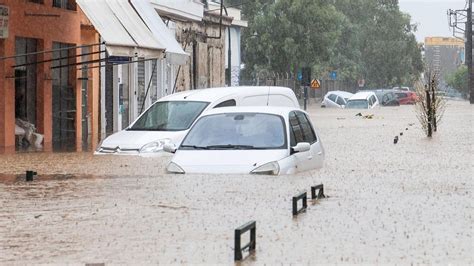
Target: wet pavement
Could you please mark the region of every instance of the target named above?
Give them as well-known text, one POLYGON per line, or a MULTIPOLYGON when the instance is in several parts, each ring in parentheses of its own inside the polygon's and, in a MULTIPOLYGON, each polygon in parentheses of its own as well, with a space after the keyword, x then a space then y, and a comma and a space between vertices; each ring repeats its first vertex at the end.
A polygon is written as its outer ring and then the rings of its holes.
POLYGON ((473 106, 463 102, 450 102, 438 131, 431 140, 424 137, 416 118, 413 106, 387 108, 361 113, 374 115, 373 120, 354 116, 359 111, 312 108, 310 112, 326 150, 326 165, 322 170, 303 173, 293 176, 269 176, 169 175, 163 172, 170 156, 155 158, 140 158, 124 156, 93 156, 87 153, 34 153, 0 156, 0 264, 73 263, 124 263, 129 264, 164 263, 233 263, 234 229, 251 220, 257 221, 257 248, 254 254, 245 260, 243 264, 283 263, 326 264, 344 263, 375 264, 388 263, 473 264, 473 209, 472 188, 474 141, 473 106), (324 183, 327 199, 308 201, 308 210, 295 218, 291 213, 291 197, 319 183, 324 183), (23 182, 24 171, 32 169, 39 173, 34 182, 23 182), (401 140, 395 145, 392 140, 397 134, 401 140))

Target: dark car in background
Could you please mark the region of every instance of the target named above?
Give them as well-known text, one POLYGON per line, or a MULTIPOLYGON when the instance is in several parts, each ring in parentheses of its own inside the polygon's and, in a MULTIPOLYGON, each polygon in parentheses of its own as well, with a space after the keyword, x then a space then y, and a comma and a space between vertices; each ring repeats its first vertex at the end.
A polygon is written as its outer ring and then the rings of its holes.
POLYGON ((378 90, 374 90, 374 92, 376 95, 379 101, 382 106, 399 106, 400 104, 394 90, 388 89, 376 89, 378 90))

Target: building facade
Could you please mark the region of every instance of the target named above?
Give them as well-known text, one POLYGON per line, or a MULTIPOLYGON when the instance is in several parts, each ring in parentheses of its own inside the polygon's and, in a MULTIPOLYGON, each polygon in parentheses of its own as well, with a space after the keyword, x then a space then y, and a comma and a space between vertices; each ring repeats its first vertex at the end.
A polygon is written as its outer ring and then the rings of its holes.
MULTIPOLYGON (((15 135, 18 121, 25 121, 37 128, 36 132, 43 137, 42 151, 71 151, 94 150, 99 141, 108 135, 125 128, 155 101, 164 96, 178 91, 225 86, 225 81, 227 33, 233 19, 230 15, 221 16, 201 0, 4 0, 0 1, 0 153, 22 150, 22 141, 15 135)), ((231 45, 234 50, 232 65, 240 64, 240 46, 231 45)), ((240 37, 232 35, 232 40, 240 42, 240 37)))
POLYGON ((225 62, 226 28, 230 26, 232 22, 232 18, 224 14, 221 19, 220 13, 209 10, 209 6, 204 5, 202 1, 194 0, 150 0, 152 4, 160 15, 173 30, 178 41, 189 55, 189 59, 187 63, 175 69, 176 81, 174 91, 178 91, 207 88, 225 86, 225 62))
POLYGON ((465 61, 465 46, 463 41, 459 39, 451 37, 425 37, 425 52, 424 54, 426 63, 429 69, 431 69, 439 73, 442 85, 444 84, 447 77, 451 74, 455 72, 465 61))
POLYGON ((0 153, 19 151, 22 145, 15 136, 18 120, 26 121, 36 127, 37 133, 43 135, 42 150, 47 151, 79 150, 92 149, 93 143, 98 143, 99 99, 99 70, 91 68, 92 62, 99 59, 100 51, 98 35, 92 30, 74 1, 70 0, 1 0, 0 7, 3 11, 2 32, 0 39, 0 153))
MULTIPOLYGON (((241 10, 233 7, 225 8, 225 12, 224 14, 232 18, 232 22, 230 26, 226 27, 225 33, 226 37, 225 46, 225 58, 226 80, 226 84, 232 86, 236 86, 240 85, 240 74, 242 66, 241 41, 242 30, 248 27, 248 22, 241 19, 241 10), (229 69, 229 63, 231 67, 229 69), (228 73, 230 70, 230 74, 228 73)), ((220 13, 220 0, 208 2, 209 9, 215 13, 220 13)))

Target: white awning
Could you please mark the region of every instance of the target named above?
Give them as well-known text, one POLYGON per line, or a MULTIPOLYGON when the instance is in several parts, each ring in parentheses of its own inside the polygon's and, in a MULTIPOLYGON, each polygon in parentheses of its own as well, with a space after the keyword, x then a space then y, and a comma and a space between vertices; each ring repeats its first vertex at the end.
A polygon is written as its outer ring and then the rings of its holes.
POLYGON ((148 0, 131 0, 132 3, 136 10, 150 30, 153 34, 156 40, 166 48, 166 56, 170 63, 177 65, 182 65, 186 64, 189 57, 189 54, 186 53, 176 39, 173 32, 167 27, 157 12, 148 0))
POLYGON ((165 48, 157 41, 127 0, 77 0, 77 3, 89 19, 106 43, 106 48, 110 56, 124 56, 131 57, 135 56, 149 58, 159 58, 163 57, 165 48))

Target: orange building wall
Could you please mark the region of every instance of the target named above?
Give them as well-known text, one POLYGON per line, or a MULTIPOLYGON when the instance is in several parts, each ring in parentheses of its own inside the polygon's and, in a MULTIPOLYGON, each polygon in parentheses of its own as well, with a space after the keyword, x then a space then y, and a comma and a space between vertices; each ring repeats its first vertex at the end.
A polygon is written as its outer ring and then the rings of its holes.
MULTIPOLYGON (((44 4, 31 3, 26 0, 0 0, 0 5, 5 5, 10 8, 9 25, 9 38, 0 40, 0 56, 9 56, 15 54, 15 37, 33 38, 39 39, 38 50, 51 50, 53 42, 59 42, 77 45, 98 43, 98 36, 95 31, 80 25, 88 23, 84 15, 79 8, 75 11, 52 7, 52 0, 44 0, 44 4)), ((15 118, 15 90, 13 77, 14 73, 12 66, 16 63, 14 59, 0 60, 0 153, 15 151, 15 138, 14 134, 15 118)), ((51 61, 37 65, 37 118, 36 125, 38 132, 44 134, 44 151, 52 151, 52 98, 51 61)), ((91 113, 92 120, 93 144, 97 143, 98 128, 99 76, 99 69, 90 70, 89 109, 91 113)), ((76 146, 77 150, 81 150, 82 134, 81 82, 76 79, 76 146)), ((51 59, 52 53, 39 54, 37 61, 41 61, 51 59)), ((78 72, 72 76, 80 77, 82 73, 78 72)), ((76 49, 76 54, 81 53, 80 49, 76 49)), ((94 55, 97 59, 99 55, 94 55)))

